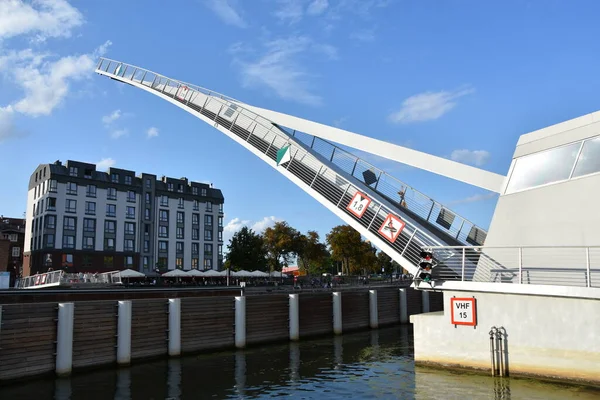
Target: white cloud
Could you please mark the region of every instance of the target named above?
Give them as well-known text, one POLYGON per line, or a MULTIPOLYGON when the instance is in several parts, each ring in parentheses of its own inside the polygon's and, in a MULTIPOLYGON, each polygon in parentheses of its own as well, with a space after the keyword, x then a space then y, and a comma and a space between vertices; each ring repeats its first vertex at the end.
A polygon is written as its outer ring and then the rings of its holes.
POLYGON ((418 122, 437 119, 453 109, 456 105, 455 100, 459 98, 474 92, 473 88, 468 88, 452 92, 446 91, 421 93, 410 97, 403 101, 402 106, 400 110, 389 115, 389 120, 394 123, 403 123, 418 122))
POLYGON ((114 111, 110 114, 102 117, 102 121, 104 125, 109 125, 118 120, 122 115, 121 110, 119 109, 114 111))
POLYGON ((374 29, 361 29, 363 30, 356 31, 350 34, 350 38, 361 42, 371 42, 375 40, 375 34, 374 29))
POLYGON ((328 7, 329 5, 328 0, 313 0, 309 5, 307 9, 307 13, 310 15, 319 15, 323 13, 328 7))
POLYGON ((339 118, 334 120, 333 123, 334 126, 339 128, 343 124, 348 120, 348 118, 344 116, 343 116, 339 118))
POLYGON ((464 149, 461 149, 452 151, 450 158, 455 161, 473 165, 477 166, 481 166, 485 164, 489 160, 490 156, 490 152, 483 150, 476 150, 472 151, 464 149))
POLYGON ((310 105, 318 105, 322 103, 321 97, 313 93, 308 73, 302 68, 302 63, 297 60, 298 56, 311 48, 311 40, 302 36, 297 36, 284 39, 278 39, 265 43, 267 49, 266 53, 256 61, 247 63, 240 62, 242 68, 243 84, 248 87, 256 86, 265 87, 273 91, 282 99, 291 100, 310 105))
POLYGON ((97 170, 104 171, 108 170, 109 168, 114 166, 116 163, 115 159, 109 158, 104 158, 97 162, 96 165, 97 170))
POLYGON ((272 14, 276 17, 283 23, 284 23, 289 21, 290 25, 298 22, 302 19, 304 12, 303 6, 304 8, 303 0, 279 0, 277 1, 281 6, 272 14))
POLYGON ((158 128, 154 127, 150 127, 146 132, 147 138, 151 138, 156 137, 159 135, 159 131, 158 128))
POLYGON ((479 194, 473 195, 468 197, 456 200, 449 203, 448 202, 448 206, 460 204, 471 203, 477 202, 493 198, 499 195, 497 193, 489 192, 491 193, 479 194))
POLYGON ((336 60, 340 57, 338 57, 338 52, 337 48, 328 44, 318 43, 312 46, 318 52, 322 53, 332 60, 336 60))
POLYGON ((240 10, 239 3, 235 0, 207 0, 206 3, 209 8, 225 23, 231 25, 241 28, 245 28, 247 25, 246 23, 237 10, 240 10))
POLYGON ((277 222, 282 221, 281 219, 274 216, 268 216, 258 221, 244 220, 238 218, 233 218, 225 225, 223 229, 224 241, 225 245, 227 245, 232 236, 241 229, 245 226, 249 227, 251 229, 256 233, 261 233, 267 228, 274 225, 277 222))
POLYGON ((116 129, 118 130, 114 130, 110 133, 110 137, 114 139, 118 139, 124 136, 128 136, 129 132, 128 129, 116 129))
POLYGON ((70 37, 72 29, 82 25, 85 21, 82 15, 77 9, 73 7, 65 0, 39 0, 27 3, 23 1, 15 0, 2 0, 0 3, 0 39, 31 34, 35 35, 35 40, 42 41, 51 37, 70 37))

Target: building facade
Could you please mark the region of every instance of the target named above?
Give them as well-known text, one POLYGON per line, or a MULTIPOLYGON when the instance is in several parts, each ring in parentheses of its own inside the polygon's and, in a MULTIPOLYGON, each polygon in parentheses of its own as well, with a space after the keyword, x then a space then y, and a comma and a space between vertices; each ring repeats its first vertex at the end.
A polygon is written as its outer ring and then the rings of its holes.
POLYGON ((146 273, 176 269, 218 269, 222 263, 223 236, 223 209, 224 199, 221 191, 204 183, 190 182, 185 178, 178 179, 143 173, 136 175, 134 171, 112 168, 105 172, 96 171, 96 165, 70 160, 64 165, 59 161, 38 166, 30 178, 27 204, 24 255, 24 276, 54 269, 65 269, 71 272, 99 272, 130 268, 146 273))
POLYGON ((0 272, 10 272, 11 285, 17 277, 19 277, 22 271, 23 263, 24 242, 25 234, 25 220, 20 218, 6 218, 0 215, 0 272))

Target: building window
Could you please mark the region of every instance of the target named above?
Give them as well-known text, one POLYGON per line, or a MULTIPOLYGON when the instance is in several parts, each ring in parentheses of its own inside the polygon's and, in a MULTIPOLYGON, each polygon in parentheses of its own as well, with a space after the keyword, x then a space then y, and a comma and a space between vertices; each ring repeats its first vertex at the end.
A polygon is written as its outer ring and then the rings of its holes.
POLYGON ((132 239, 125 239, 124 242, 124 251, 130 251, 130 252, 134 251, 134 240, 132 239))
POLYGON ((77 184, 72 182, 68 182, 67 185, 66 193, 70 195, 77 195, 77 184))
POLYGON ((74 213, 76 212, 76 209, 77 201, 72 199, 66 199, 66 205, 65 212, 74 213))
POLYGON ((107 251, 114 251, 115 249, 115 242, 114 238, 105 238, 104 241, 104 250, 107 251))
POLYGON ((166 241, 159 241, 158 243, 159 247, 159 251, 162 252, 168 252, 168 242, 166 241))
POLYGON ((76 167, 69 167, 69 174, 70 176, 74 176, 74 177, 78 176, 78 168, 76 167))
POLYGON ((183 269, 183 258, 176 258, 176 268, 179 269, 183 269))
POLYGON ((145 185, 147 189, 151 189, 151 180, 150 178, 146 178, 145 183, 145 185))
POLYGON ((44 238, 44 246, 48 248, 53 248, 54 246, 54 234, 46 234, 44 238))
POLYGON ((172 183, 168 183, 167 186, 167 190, 169 191, 173 191, 173 185, 172 183))
POLYGON ((126 175, 125 178, 125 184, 127 185, 131 185, 132 183, 132 177, 126 175))
POLYGON ((148 224, 144 224, 144 236, 150 236, 150 225, 148 224))
POLYGON ((112 173, 111 176, 111 182, 114 183, 119 183, 119 174, 115 173, 112 173))
POLYGON ((113 256, 104 256, 104 258, 103 263, 105 268, 113 268, 113 256))
POLYGON ((49 211, 55 211, 56 209, 56 198, 50 197, 47 199, 46 206, 46 210, 49 211))
POLYGON ((206 211, 211 212, 212 212, 212 201, 211 203, 210 201, 206 203, 206 211))
POLYGON ((183 223, 184 221, 184 212, 177 212, 177 223, 183 223))
POLYGON ((128 191, 127 194, 127 201, 130 202, 135 202, 136 200, 136 193, 133 191, 128 191))
POLYGON ((91 267, 92 265, 91 256, 89 255, 83 255, 82 260, 82 266, 87 267, 91 267))
POLYGON ((183 193, 184 191, 183 184, 178 184, 178 190, 176 190, 180 193, 183 193))
POLYGON ((127 206, 126 209, 126 218, 130 219, 134 219, 135 217, 135 207, 129 206, 127 206))
POLYGON ((159 237, 168 238, 168 227, 166 226, 159 226, 159 231, 158 235, 159 237))
POLYGON ((84 178, 91 179, 92 179, 92 177, 93 169, 85 169, 84 172, 84 178))
POLYGON ((69 267, 73 266, 73 255, 71 254, 63 254, 62 257, 62 266, 65 267, 69 267))
POLYGON ((89 215, 95 215, 96 213, 96 203, 94 202, 85 202, 85 213, 89 215))
POLYGON ((129 222, 125 222, 125 234, 132 235, 136 234, 135 233, 135 223, 129 222))
POLYGON ((64 235, 63 238, 63 245, 62 247, 66 249, 68 248, 69 249, 75 248, 75 236, 71 235, 64 235))
POLYGON ((191 265, 192 269, 198 269, 198 260, 199 262, 198 258, 192 258, 191 261, 191 265))
POLYGON ((162 270, 160 269, 164 270, 168 268, 168 259, 165 257, 159 257, 158 260, 157 265, 157 269, 162 270))
POLYGON ((218 246, 218 255, 221 256, 223 255, 223 246, 224 245, 220 244, 218 246))
POLYGON ((150 209, 146 208, 144 211, 144 216, 146 220, 150 220, 151 218, 151 214, 150 209))
POLYGON ((183 253, 184 249, 184 243, 182 242, 176 242, 176 252, 179 253, 183 253))
POLYGON ((106 216, 109 217, 116 217, 116 205, 114 204, 107 204, 106 207, 106 216))
POLYGON ((108 220, 106 220, 104 226, 105 224, 105 227, 104 232, 113 234, 116 233, 116 221, 108 220))
POLYGON ((149 268, 149 257, 145 256, 143 258, 143 268, 144 270, 148 270, 149 268))
POLYGON ((63 222, 63 229, 65 230, 69 230, 74 231, 75 229, 76 221, 75 217, 69 217, 65 216, 63 222))
POLYGON ((199 244, 197 243, 192 243, 192 254, 197 254, 195 255, 199 254, 199 244))
POLYGON ((212 269, 212 259, 208 258, 210 259, 204 259, 204 269, 212 269))
POLYGON ((223 233, 222 231, 218 231, 218 241, 222 242, 223 240, 223 233))
POLYGON ((219 216, 218 219, 218 225, 219 227, 223 227, 223 216, 219 216))
POLYGON ((219 213, 223 213, 224 211, 224 204, 222 203, 220 204, 219 205, 219 213))
POLYGON ((112 188, 112 187, 107 189, 107 199, 110 200, 117 200, 117 192, 116 188, 112 188))
POLYGON ((198 195, 198 188, 196 187, 192 187, 192 191, 193 195, 198 195))
POLYGON ((199 204, 198 200, 193 200, 193 210, 195 211, 199 211, 199 204))
POLYGON ((86 196, 89 197, 96 197, 97 189, 98 188, 94 185, 88 185, 86 189, 86 196))
POLYGON ((143 246, 144 244, 144 250, 142 251, 146 252, 149 252, 150 241, 148 240, 144 240, 143 246))
POLYGON ((194 213, 193 215, 192 213, 192 224, 194 225, 198 225, 199 223, 199 214, 194 213))
POLYGON ((47 215, 45 218, 45 220, 46 228, 51 229, 55 229, 56 220, 56 216, 52 215, 47 215))
POLYGON ((163 206, 168 206, 168 196, 162 195, 160 199, 160 205, 163 206))
POLYGON ((12 250, 12 257, 20 257, 20 247, 13 247, 12 250))
POLYGON ((202 190, 201 195, 205 197, 207 194, 207 192, 206 188, 202 188, 202 190))
POLYGON ((184 200, 183 198, 179 198, 178 201, 178 208, 184 208, 184 200))
POLYGON ((205 228, 204 235, 204 240, 211 241, 213 240, 212 234, 212 230, 206 230, 205 228))
POLYGON ((94 219, 85 218, 83 222, 84 222, 83 231, 86 232, 95 232, 96 228, 96 220, 94 219))
POLYGON ((57 181, 55 180, 51 180, 49 181, 49 185, 48 189, 50 193, 51 192, 56 193, 57 191, 57 181))
POLYGON ((94 244, 95 238, 93 237, 83 237, 83 249, 88 249, 93 250, 95 247, 95 242, 94 244))
POLYGON ((184 239, 184 229, 181 227, 177 227, 176 230, 176 238, 179 239, 184 239))
POLYGON ((169 213, 168 210, 159 210, 159 221, 164 222, 168 222, 169 213))
POLYGON ((151 204, 151 198, 150 193, 146 192, 145 195, 145 204, 151 204))
POLYGON ((212 226, 213 224, 213 216, 211 215, 205 215, 204 222, 206 226, 212 226))
POLYGON ((212 244, 204 244, 204 255, 209 257, 212 256, 213 246, 212 244))
POLYGON ((192 231, 192 240, 199 240, 199 229, 197 228, 193 228, 192 231))

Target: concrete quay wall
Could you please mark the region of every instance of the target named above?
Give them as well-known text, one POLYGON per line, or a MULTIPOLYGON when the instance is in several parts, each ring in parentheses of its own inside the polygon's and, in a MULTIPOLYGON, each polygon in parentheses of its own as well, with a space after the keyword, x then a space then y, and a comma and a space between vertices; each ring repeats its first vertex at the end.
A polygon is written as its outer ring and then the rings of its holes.
POLYGON ((248 295, 217 293, 207 296, 186 297, 183 292, 177 292, 178 296, 173 298, 96 299, 90 300, 36 302, 0 305, 0 382, 47 374, 68 375, 74 370, 93 367, 125 365, 152 357, 175 357, 185 353, 205 352, 287 340, 295 340, 318 335, 338 334, 359 329, 374 329, 383 325, 409 322, 409 316, 416 313, 440 310, 443 305, 441 293, 424 294, 411 288, 379 287, 375 289, 361 289, 330 292, 300 293, 281 293, 248 295))
POLYGON ((414 330, 414 347, 416 364, 437 366, 470 368, 492 373, 492 359, 490 333, 492 327, 503 328, 500 348, 495 341, 494 348, 499 348, 499 358, 509 375, 523 375, 570 381, 578 381, 600 385, 600 299, 476 292, 444 291, 444 311, 411 316, 414 330), (452 324, 451 300, 453 298, 476 298, 476 327, 452 324))

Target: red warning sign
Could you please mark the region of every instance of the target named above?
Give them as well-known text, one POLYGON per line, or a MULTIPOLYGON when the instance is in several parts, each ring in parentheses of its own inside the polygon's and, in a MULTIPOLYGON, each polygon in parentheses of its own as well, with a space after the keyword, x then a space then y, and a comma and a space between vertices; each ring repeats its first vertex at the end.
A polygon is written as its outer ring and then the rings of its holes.
POLYGON ((394 243, 397 238, 405 227, 405 223, 398 217, 392 214, 388 214, 388 215, 379 229, 378 232, 383 236, 390 242, 394 243))
POLYGON ((353 198, 347 206, 347 210, 357 217, 360 218, 363 216, 372 200, 370 199, 362 193, 357 191, 353 198))

